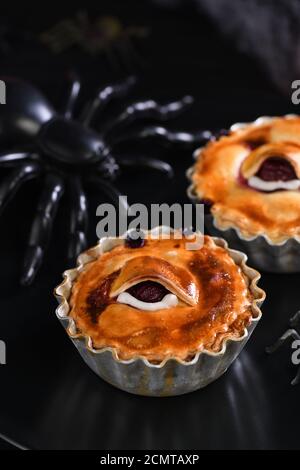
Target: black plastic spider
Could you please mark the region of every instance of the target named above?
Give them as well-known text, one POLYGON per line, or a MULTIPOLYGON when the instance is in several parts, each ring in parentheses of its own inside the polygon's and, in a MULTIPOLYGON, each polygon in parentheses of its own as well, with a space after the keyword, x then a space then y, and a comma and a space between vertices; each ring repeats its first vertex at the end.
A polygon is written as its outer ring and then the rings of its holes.
MULTIPOLYGON (((72 76, 67 103, 63 113, 57 113, 41 92, 31 85, 21 80, 9 78, 4 80, 6 84, 6 105, 0 105, 0 123, 1 137, 15 146, 11 150, 0 155, 0 165, 16 167, 2 183, 0 187, 0 212, 22 183, 32 178, 44 178, 44 186, 30 233, 21 282, 25 286, 33 281, 40 266, 49 240, 56 211, 66 186, 70 192, 72 201, 70 227, 71 236, 68 251, 69 258, 74 258, 86 246, 86 233, 88 220, 87 201, 82 182, 88 180, 114 200, 118 200, 120 193, 110 182, 122 167, 135 166, 158 169, 171 175, 172 169, 168 164, 160 160, 144 158, 122 158, 113 154, 112 147, 121 139, 112 136, 110 131, 122 124, 128 124, 140 119, 150 118, 164 121, 175 116, 186 109, 193 101, 192 97, 186 96, 181 100, 164 105, 160 105, 152 100, 137 102, 129 106, 100 133, 89 128, 93 118, 113 99, 122 97, 130 91, 136 80, 131 77, 120 83, 100 89, 75 120, 73 116, 74 106, 79 94, 81 86, 79 79, 72 76), (18 144, 17 150, 14 143, 18 144)), ((150 126, 130 137, 139 138, 160 137, 164 142, 195 145, 210 138, 211 134, 207 132, 189 133, 171 132, 162 127, 150 126)))
MULTIPOLYGON (((274 353, 280 347, 289 339, 293 339, 300 342, 300 335, 296 329, 296 327, 300 325, 300 311, 298 311, 297 313, 290 318, 289 323, 291 328, 287 329, 283 334, 273 345, 266 348, 266 352, 270 354, 274 353)), ((291 383, 292 385, 296 385, 300 383, 300 365, 297 372, 297 373, 294 379, 293 379, 291 383)))

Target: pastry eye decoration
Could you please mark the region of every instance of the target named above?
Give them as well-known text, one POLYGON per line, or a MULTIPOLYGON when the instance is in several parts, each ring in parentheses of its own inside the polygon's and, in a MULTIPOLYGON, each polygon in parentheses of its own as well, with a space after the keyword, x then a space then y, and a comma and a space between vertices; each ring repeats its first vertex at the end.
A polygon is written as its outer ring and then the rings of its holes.
MULTIPOLYGON (((198 290, 191 273, 182 267, 175 266, 166 260, 152 256, 138 256, 127 261, 111 286, 110 294, 110 298, 121 304, 125 304, 136 308, 140 310, 151 311, 155 311, 167 308, 175 307, 181 304, 193 306, 196 305, 198 298, 198 290)), ((141 248, 145 245, 146 241, 142 232, 135 232, 135 238, 129 234, 125 242, 125 246, 132 249, 141 248)))
POLYGON ((252 151, 242 164, 241 171, 242 182, 246 183, 248 186, 259 191, 267 192, 271 192, 279 190, 299 190, 300 186, 300 148, 295 145, 289 144, 272 143, 264 145, 252 151))
POLYGON ((68 256, 71 261, 85 248, 88 219, 88 200, 86 194, 86 187, 95 186, 99 192, 106 194, 112 201, 118 202, 119 191, 112 183, 123 168, 134 167, 159 170, 171 176, 173 171, 170 165, 160 160, 144 157, 134 158, 118 154, 115 145, 123 141, 157 138, 164 143, 187 145, 196 145, 210 138, 211 133, 206 131, 193 133, 171 131, 161 126, 147 126, 138 131, 128 131, 127 127, 137 121, 146 120, 164 122, 176 116, 187 109, 193 101, 192 96, 186 96, 181 100, 161 105, 153 100, 138 101, 124 108, 118 116, 110 120, 105 117, 106 108, 111 101, 124 99, 137 80, 131 77, 122 82, 99 89, 97 93, 78 114, 75 110, 81 87, 79 79, 74 75, 70 81, 69 93, 64 108, 57 112, 42 93, 33 86, 18 79, 5 79, 7 104, 0 107, 0 118, 1 140, 6 149, 0 156, 0 166, 13 168, 11 173, 0 183, 0 213, 8 202, 26 181, 36 179, 42 181, 43 187, 28 241, 24 262, 21 283, 27 285, 32 283, 42 263, 52 231, 56 213, 64 193, 68 194, 71 205, 70 212, 70 236, 68 250, 68 256), (95 125, 96 118, 101 115, 102 119, 102 127, 95 125))
POLYGON ((126 304, 141 310, 145 310, 154 311, 177 306, 180 302, 184 304, 193 306, 197 304, 199 292, 193 278, 189 271, 182 267, 172 265, 169 261, 151 256, 138 256, 126 262, 120 273, 113 283, 110 292, 110 297, 119 303, 126 304))

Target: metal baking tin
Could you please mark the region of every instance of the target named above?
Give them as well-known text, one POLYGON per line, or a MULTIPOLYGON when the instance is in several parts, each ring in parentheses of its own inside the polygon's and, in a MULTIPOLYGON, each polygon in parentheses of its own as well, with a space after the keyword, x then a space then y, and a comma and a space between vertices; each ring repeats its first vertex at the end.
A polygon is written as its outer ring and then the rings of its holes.
MULTIPOLYGON (((290 237, 279 243, 273 243, 268 236, 263 234, 252 237, 245 237, 236 226, 225 227, 219 226, 213 214, 207 214, 205 217, 205 225, 209 233, 214 236, 224 237, 232 248, 245 252, 248 256, 250 264, 262 271, 282 273, 300 272, 300 237, 290 237)), ((254 122, 244 123, 235 123, 229 128, 232 132, 243 129, 249 125, 258 126, 276 119, 276 117, 263 116, 258 118, 254 122)), ((192 179, 194 165, 187 170, 187 177, 191 183, 187 191, 189 198, 194 202, 199 202, 199 198, 197 195, 192 179)), ((195 150, 194 157, 196 160, 201 156, 201 152, 204 146, 195 150)), ((290 118, 295 117, 295 115, 290 114, 283 117, 290 118)))
MULTIPOLYGON (((79 332, 73 319, 68 316, 70 309, 68 301, 74 283, 78 275, 88 263, 94 260, 117 245, 124 242, 119 238, 114 239, 104 238, 94 247, 79 256, 76 269, 67 270, 63 274, 64 281, 56 288, 54 292, 59 304, 56 310, 57 317, 80 354, 89 367, 104 380, 118 388, 134 394, 150 396, 171 396, 184 394, 204 387, 222 375, 236 358, 245 345, 261 317, 260 307, 265 298, 265 293, 257 285, 260 276, 258 272, 246 265, 247 258, 245 254, 229 249, 225 240, 218 238, 213 239, 218 246, 224 247, 249 280, 249 286, 254 298, 252 305, 253 316, 250 323, 240 338, 229 338, 224 340, 222 349, 216 353, 205 350, 196 354, 191 360, 187 361, 180 360, 174 357, 169 357, 158 364, 151 363, 142 355, 129 360, 120 360, 116 349, 107 347, 99 350, 94 349, 91 338, 84 335, 79 332)), ((166 228, 160 227, 153 230, 163 233, 166 228)))

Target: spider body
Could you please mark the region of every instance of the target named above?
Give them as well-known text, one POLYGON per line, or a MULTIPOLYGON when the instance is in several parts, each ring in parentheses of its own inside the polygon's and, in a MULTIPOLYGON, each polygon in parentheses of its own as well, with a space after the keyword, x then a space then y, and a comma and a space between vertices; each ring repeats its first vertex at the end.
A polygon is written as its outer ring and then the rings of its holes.
POLYGON ((93 163, 103 160, 109 152, 103 140, 99 134, 82 123, 73 120, 69 110, 63 114, 57 113, 42 93, 30 84, 16 79, 11 79, 6 82, 6 91, 8 107, 0 107, 0 128, 5 139, 11 142, 17 140, 19 145, 30 144, 35 147, 36 151, 40 152, 54 160, 70 165, 79 165, 93 163))
MULTIPOLYGON (((115 202, 119 202, 120 193, 111 183, 121 169, 133 166, 161 170, 171 177, 172 167, 163 161, 146 157, 134 158, 114 154, 114 144, 128 139, 128 135, 111 138, 111 130, 118 130, 140 119, 153 119, 164 121, 177 115, 188 107, 193 101, 191 97, 187 96, 178 101, 162 105, 152 100, 136 102, 126 107, 121 114, 98 131, 91 127, 96 114, 102 113, 110 101, 125 96, 135 83, 135 79, 130 77, 122 82, 100 89, 95 96, 85 107, 79 116, 74 117, 74 107, 80 92, 81 84, 77 77, 71 77, 67 102, 63 111, 57 112, 42 93, 32 85, 21 80, 13 78, 4 79, 6 86, 6 105, 0 106, 0 139, 8 150, 0 155, 0 166, 8 166, 14 169, 0 184, 0 212, 23 183, 32 178, 43 178, 43 188, 29 237, 21 281, 25 285, 30 284, 38 272, 50 237, 56 212, 63 194, 67 192, 71 201, 70 220, 70 240, 68 250, 68 257, 73 259, 85 248, 88 217, 87 199, 84 186, 93 184, 115 202)), ((129 135, 131 139, 158 138, 163 142, 195 146, 207 141, 212 135, 206 131, 193 133, 179 132, 172 132, 163 127, 150 126, 137 133, 129 135)))
POLYGON ((94 131, 81 125, 75 121, 60 117, 56 117, 43 125, 42 126, 37 136, 37 144, 41 151, 51 158, 58 161, 71 166, 78 165, 85 165, 102 161, 109 154, 109 150, 100 136, 94 131))

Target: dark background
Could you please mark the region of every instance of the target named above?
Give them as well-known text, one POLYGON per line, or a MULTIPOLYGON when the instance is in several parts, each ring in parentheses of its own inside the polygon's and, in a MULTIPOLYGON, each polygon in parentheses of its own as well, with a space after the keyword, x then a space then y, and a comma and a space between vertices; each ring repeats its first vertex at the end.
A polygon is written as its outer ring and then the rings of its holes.
MULTIPOLYGON (((84 364, 59 324, 54 313, 56 302, 52 295, 53 287, 60 282, 62 271, 68 267, 65 260, 69 206, 65 200, 57 216, 53 237, 42 268, 34 285, 28 288, 20 287, 18 282, 24 249, 41 183, 26 184, 1 216, 0 271, 0 337, 7 343, 7 365, 0 367, 0 433, 16 441, 19 445, 35 449, 144 449, 299 448, 299 407, 298 403, 299 387, 291 387, 289 383, 296 372, 290 361, 290 350, 288 346, 270 358, 263 349, 286 329, 289 317, 299 308, 298 295, 299 275, 280 275, 263 274, 261 285, 268 291, 263 318, 248 346, 226 375, 205 389, 186 396, 166 399, 153 399, 131 396, 113 388, 96 377, 84 364)), ((141 0, 101 1, 96 9, 73 4, 72 11, 64 2, 57 8, 44 4, 32 10, 21 5, 16 12, 3 10, 1 20, 1 75, 15 75, 33 81, 59 109, 66 89, 65 74, 71 68, 76 69, 82 78, 84 86, 81 104, 100 86, 134 72, 139 76, 139 83, 131 98, 173 99, 185 94, 194 94, 195 102, 191 110, 170 125, 175 129, 212 129, 225 128, 237 121, 249 121, 261 115, 273 115, 297 112, 297 107, 292 105, 289 94, 282 94, 256 59, 236 50, 236 42, 224 38, 209 18, 195 10, 191 3, 178 9, 163 9, 141 0), (38 41, 39 35, 63 18, 74 18, 77 12, 86 9, 91 19, 105 15, 114 15, 126 26, 146 27, 147 37, 133 42, 140 59, 126 59, 117 51, 117 65, 112 64, 106 53, 91 54, 76 46, 56 55, 38 41)), ((191 151, 165 149, 154 145, 136 145, 128 151, 136 155, 147 154, 174 163, 175 179, 171 182, 155 172, 134 172, 123 174, 118 181, 118 187, 133 202, 151 203, 156 202, 187 202, 185 170, 192 164, 191 151)), ((90 244, 95 243, 95 207, 106 199, 101 193, 90 192, 90 244)), ((11 446, 2 442, 3 449, 11 446)), ((4 178, 7 170, 0 170, 4 178)))

